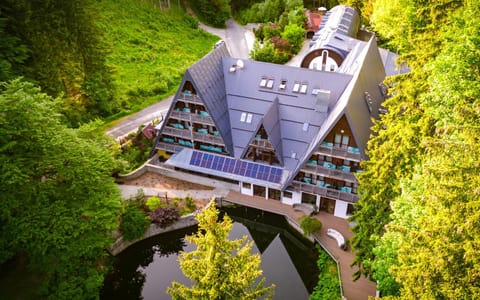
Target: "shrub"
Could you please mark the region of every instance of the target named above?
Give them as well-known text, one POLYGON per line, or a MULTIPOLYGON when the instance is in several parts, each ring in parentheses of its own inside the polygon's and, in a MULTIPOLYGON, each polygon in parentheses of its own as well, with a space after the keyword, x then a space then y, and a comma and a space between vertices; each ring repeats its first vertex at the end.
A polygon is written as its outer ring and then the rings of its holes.
POLYGON ((161 227, 165 227, 173 223, 179 219, 180 215, 177 207, 159 207, 149 214, 152 222, 159 225, 161 227))
POLYGON ((313 217, 303 216, 300 220, 300 225, 303 230, 305 235, 309 235, 318 231, 322 228, 322 224, 317 218, 313 217))
POLYGON ((341 298, 340 287, 340 282, 338 276, 338 270, 336 264, 333 260, 321 247, 317 245, 317 248, 319 252, 319 256, 317 261, 317 265, 319 270, 319 280, 313 292, 310 296, 310 300, 322 300, 339 299, 341 298))
POLYGON ((197 209, 197 205, 195 205, 195 201, 193 201, 193 198, 189 196, 188 195, 185 199, 185 206, 187 207, 188 211, 189 214, 197 209))
POLYGON ((120 225, 120 229, 124 238, 127 240, 134 240, 142 237, 150 223, 147 216, 139 208, 131 207, 127 207, 125 211, 122 216, 122 220, 120 225))
POLYGON ((150 211, 153 211, 161 205, 161 200, 160 198, 156 196, 151 196, 153 197, 149 197, 146 202, 146 205, 150 211))

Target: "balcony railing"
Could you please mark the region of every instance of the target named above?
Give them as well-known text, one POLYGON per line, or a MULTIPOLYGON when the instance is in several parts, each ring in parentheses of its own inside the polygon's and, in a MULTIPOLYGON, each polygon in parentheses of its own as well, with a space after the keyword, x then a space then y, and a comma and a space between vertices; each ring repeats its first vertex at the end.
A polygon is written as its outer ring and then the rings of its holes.
POLYGON ((200 97, 195 94, 185 95, 187 94, 182 94, 176 99, 182 101, 191 103, 202 104, 203 106, 203 102, 200 97))
MULTIPOLYGON (((179 146, 173 143, 162 142, 158 142, 156 145, 156 149, 159 150, 164 150, 170 152, 176 152, 179 147, 179 146)), ((181 147, 180 149, 182 149, 181 147)))
POLYGON ((173 128, 168 126, 165 126, 162 132, 162 134, 165 134, 183 138, 191 140, 192 138, 192 134, 190 130, 186 129, 173 128))
POLYGON ((262 148, 264 149, 273 151, 274 149, 271 144, 267 139, 254 139, 250 145, 256 147, 262 148))
POLYGON ((355 176, 354 173, 335 169, 327 168, 323 166, 314 164, 309 164, 307 163, 302 169, 302 171, 327 177, 351 182, 356 183, 357 181, 355 176))
POLYGON ((203 133, 193 132, 193 137, 194 141, 209 143, 213 144, 220 145, 224 146, 223 140, 221 137, 203 133))
POLYGON ((211 117, 207 115, 203 115, 192 113, 182 111, 178 110, 173 110, 171 113, 171 117, 176 119, 179 120, 183 120, 201 124, 211 125, 213 126, 215 125, 211 117))
POLYGON ((293 188, 298 191, 301 191, 313 194, 316 194, 325 197, 336 200, 340 200, 352 203, 358 202, 358 195, 337 190, 306 183, 294 180, 292 184, 293 188))
POLYGON ((332 143, 322 143, 316 151, 317 154, 324 155, 328 155, 341 158, 345 158, 349 160, 354 161, 360 162, 361 160, 361 156, 359 151, 358 148, 350 147, 346 149, 335 146, 334 147, 332 143))

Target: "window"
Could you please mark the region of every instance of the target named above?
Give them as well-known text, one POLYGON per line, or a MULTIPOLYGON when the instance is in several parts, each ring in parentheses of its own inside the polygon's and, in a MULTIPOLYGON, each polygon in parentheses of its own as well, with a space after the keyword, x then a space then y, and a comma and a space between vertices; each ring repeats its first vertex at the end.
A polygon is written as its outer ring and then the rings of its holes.
POLYGON ((241 114, 240 121, 241 122, 245 122, 247 115, 248 114, 244 112, 241 114))
POLYGON ((251 123, 252 121, 253 115, 250 113, 247 114, 246 123, 251 123))
POLYGON ((251 189, 251 184, 246 182, 243 182, 242 185, 243 188, 247 189, 251 189))
POLYGON ((309 124, 310 123, 304 123, 302 129, 302 130, 306 132, 307 130, 308 132, 309 124))
POLYGON ((292 192, 288 191, 284 191, 283 194, 284 197, 286 198, 290 198, 291 200, 292 196, 292 192))
POLYGON ((301 83, 295 82, 293 89, 293 92, 297 93, 299 92, 300 84, 301 83))
POLYGON ((281 80, 281 82, 279 86, 280 91, 281 90, 285 90, 286 86, 286 82, 288 81, 284 80, 281 80))
POLYGON ((266 87, 271 89, 273 87, 274 81, 273 79, 268 79, 267 84, 267 86, 266 87))
POLYGON ((307 84, 302 84, 300 91, 300 93, 306 94, 307 90, 307 84))
POLYGON ((260 83, 260 87, 265 87, 267 82, 267 79, 266 78, 262 78, 260 83))
POLYGON ((347 160, 344 160, 344 165, 346 166, 350 166, 351 165, 351 161, 347 160))

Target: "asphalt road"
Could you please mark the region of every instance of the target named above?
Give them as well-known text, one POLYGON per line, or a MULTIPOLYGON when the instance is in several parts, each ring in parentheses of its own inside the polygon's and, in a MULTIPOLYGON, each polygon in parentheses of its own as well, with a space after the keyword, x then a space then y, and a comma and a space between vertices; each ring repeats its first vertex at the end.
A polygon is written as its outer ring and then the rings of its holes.
MULTIPOLYGON (((245 29, 234 21, 232 18, 226 22, 226 29, 219 29, 200 24, 200 27, 204 30, 212 34, 219 36, 219 38, 225 41, 228 49, 233 57, 248 59, 249 45, 253 46, 253 34, 245 29)), ((161 100, 155 104, 148 107, 120 122, 112 128, 109 129, 105 132, 117 139, 130 133, 137 130, 140 125, 148 123, 157 118, 162 120, 168 110, 173 99, 173 95, 169 97, 161 100)))

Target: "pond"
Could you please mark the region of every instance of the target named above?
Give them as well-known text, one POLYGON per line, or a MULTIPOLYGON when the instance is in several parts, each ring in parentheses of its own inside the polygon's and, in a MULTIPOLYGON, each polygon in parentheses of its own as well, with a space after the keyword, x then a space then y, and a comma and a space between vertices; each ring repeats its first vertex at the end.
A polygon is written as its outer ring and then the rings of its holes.
MULTIPOLYGON (((287 222, 284 217, 250 208, 240 207, 221 208, 221 212, 225 212, 235 221, 229 238, 236 239, 246 235, 248 239, 254 241, 252 252, 261 254, 261 267, 267 285, 272 283, 276 285, 274 299, 307 299, 318 281, 318 269, 316 263, 318 256, 318 252, 314 245, 293 229, 287 222)), ((197 228, 191 227, 186 229, 159 235, 131 246, 115 258, 112 270, 106 278, 101 294, 101 299, 143 299, 148 300, 171 299, 166 290, 173 280, 188 285, 189 281, 180 270, 177 259, 180 251, 191 251, 196 247, 183 239, 185 235, 194 233, 197 228)))

